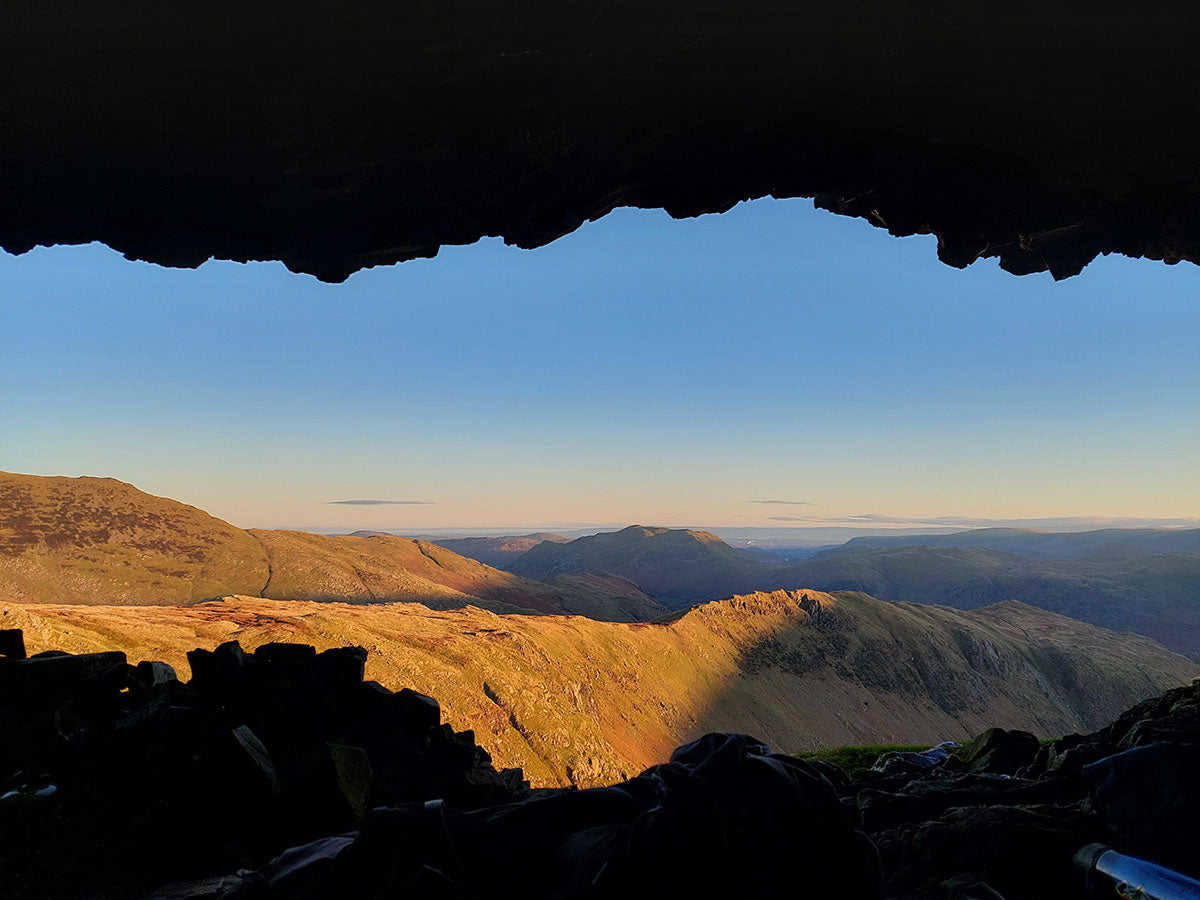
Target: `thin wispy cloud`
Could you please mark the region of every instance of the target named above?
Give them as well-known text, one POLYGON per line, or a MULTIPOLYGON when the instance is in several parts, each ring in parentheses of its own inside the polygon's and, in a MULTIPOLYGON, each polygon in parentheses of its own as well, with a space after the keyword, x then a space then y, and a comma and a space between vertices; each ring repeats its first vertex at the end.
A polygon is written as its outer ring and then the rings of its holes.
POLYGON ((811 501, 797 500, 771 499, 763 499, 761 500, 750 500, 745 502, 758 504, 775 505, 797 505, 802 506, 813 505, 811 501))
POLYGON ((828 517, 784 515, 770 517, 770 521, 795 523, 816 527, 842 526, 879 527, 977 528, 1006 527, 1055 530, 1094 529, 1113 527, 1195 527, 1200 524, 1200 519, 1192 518, 1087 517, 1005 518, 988 518, 945 516, 941 517, 908 517, 877 514, 859 514, 846 516, 828 517))
POLYGON ((404 505, 434 505, 429 501, 406 500, 372 499, 349 499, 345 500, 323 501, 327 504, 338 505, 365 506, 404 505))

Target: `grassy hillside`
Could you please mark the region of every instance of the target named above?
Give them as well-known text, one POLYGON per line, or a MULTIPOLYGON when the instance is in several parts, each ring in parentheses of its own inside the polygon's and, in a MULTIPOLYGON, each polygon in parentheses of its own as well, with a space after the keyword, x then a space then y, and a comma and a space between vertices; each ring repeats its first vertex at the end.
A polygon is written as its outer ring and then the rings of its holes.
POLYGON ((1172 649, 1200 660, 1200 553, 1175 553, 1113 558, 1035 559, 986 548, 902 546, 827 553, 775 573, 769 586, 783 588, 812 584, 827 590, 861 590, 885 600, 939 604, 967 610, 1010 598, 1105 627, 1148 635, 1172 649))
POLYGON ((253 536, 194 507, 145 493, 112 478, 41 477, 0 473, 0 598, 24 602, 129 604, 133 603, 188 603, 230 593, 259 595, 268 579, 267 552, 253 536))
POLYGON ((232 594, 287 600, 345 601, 355 603, 413 601, 438 609, 474 605, 495 610, 583 614, 600 618, 634 622, 659 617, 667 610, 625 581, 576 579, 551 584, 525 579, 460 556, 436 544, 388 535, 333 537, 293 531, 243 530, 177 501, 149 495, 114 479, 38 477, 0 473, 0 600, 27 603, 62 603, 132 605, 186 604, 232 594))
POLYGON ((433 612, 417 604, 351 605, 238 598, 188 607, 104 607, 0 605, 6 627, 24 628, 32 652, 56 646, 71 650, 124 649, 132 659, 162 658, 186 673, 185 651, 235 638, 248 648, 273 640, 296 640, 327 647, 354 643, 369 649, 368 676, 394 688, 409 686, 438 697, 455 728, 473 728, 500 765, 520 765, 538 784, 597 784, 617 780, 663 758, 676 745, 711 730, 749 732, 787 753, 850 744, 930 744, 1000 726, 1056 735, 1094 728, 1136 701, 1194 677, 1198 667, 1141 637, 1116 634, 1012 602, 969 613, 938 607, 885 603, 860 594, 761 593, 709 603, 655 624, 602 623, 581 617, 498 615, 477 608, 433 612))

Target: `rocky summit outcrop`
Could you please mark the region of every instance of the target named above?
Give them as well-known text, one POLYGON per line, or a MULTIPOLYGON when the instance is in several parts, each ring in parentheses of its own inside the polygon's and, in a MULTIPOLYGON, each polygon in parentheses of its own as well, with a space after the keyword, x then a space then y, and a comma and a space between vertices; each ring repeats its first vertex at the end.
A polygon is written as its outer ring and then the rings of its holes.
POLYGON ((236 598, 184 607, 26 606, 0 603, 0 624, 24 630, 29 647, 87 652, 120 649, 136 659, 161 659, 186 674, 189 650, 237 640, 248 650, 273 642, 302 642, 324 649, 353 644, 368 648, 367 676, 396 691, 407 687, 439 697, 447 721, 459 729, 473 729, 500 765, 521 768, 535 786, 611 785, 667 757, 673 748, 711 731, 750 732, 777 749, 792 752, 845 744, 912 743, 962 739, 993 725, 1052 736, 1095 729, 1134 703, 1200 675, 1200 667, 1141 637, 1114 633, 1016 603, 970 612, 927 606, 885 603, 863 595, 801 591, 739 596, 707 604, 657 623, 604 623, 580 617, 499 615, 481 609, 431 610, 413 603, 356 605, 236 598))
POLYGON ((845 0, 837 4, 712 0, 649 4, 640 0, 417 3, 324 1, 82 4, 9 0, 0 6, 0 246, 18 254, 40 244, 102 241, 133 258, 193 267, 209 258, 282 260, 289 268, 335 282, 362 268, 435 255, 439 248, 497 234, 522 248, 542 245, 619 206, 660 207, 679 217, 720 211, 751 197, 811 197, 823 208, 863 219, 896 235, 934 233, 942 261, 959 267, 990 257, 1012 272, 1072 276, 1100 252, 1174 260, 1200 260, 1197 12, 1191 0, 1162 0, 1154 5, 1015 0, 1002 6, 933 1, 845 0))
POLYGON ((880 541, 880 546, 853 542, 768 574, 763 583, 776 586, 813 585, 829 590, 860 590, 885 600, 938 604, 969 610, 1005 600, 1016 600, 1104 627, 1146 635, 1179 653, 1200 659, 1200 550, 1196 550, 1200 530, 1150 532, 1144 541, 1113 539, 1107 547, 1100 543, 1103 532, 1053 535, 1064 540, 1044 542, 1054 553, 1070 547, 1069 538, 1086 547, 1089 538, 1100 546, 1075 558, 1042 558, 967 543, 932 542, 933 546, 918 545, 921 539, 880 541), (1167 553, 1154 546, 1187 548, 1167 553))
POLYGON ((271 642, 248 654, 235 642, 189 653, 194 676, 185 684, 162 662, 127 665, 121 652, 69 655, 50 651, 27 658, 20 632, 0 631, 0 856, 7 897, 270 900, 341 898, 644 898, 772 895, 789 884, 807 895, 859 900, 1089 898, 1087 875, 1071 862, 1081 847, 1099 842, 1200 877, 1194 852, 1200 784, 1194 769, 1200 744, 1200 681, 1141 703, 1101 730, 1042 745, 1030 734, 993 728, 955 749, 884 755, 870 769, 847 773, 834 765, 782 756, 749 735, 711 733, 673 752, 668 760, 616 785, 585 790, 530 790, 518 770, 497 771, 472 736, 441 723, 437 701, 409 690, 394 693, 363 679, 364 650, 271 642))

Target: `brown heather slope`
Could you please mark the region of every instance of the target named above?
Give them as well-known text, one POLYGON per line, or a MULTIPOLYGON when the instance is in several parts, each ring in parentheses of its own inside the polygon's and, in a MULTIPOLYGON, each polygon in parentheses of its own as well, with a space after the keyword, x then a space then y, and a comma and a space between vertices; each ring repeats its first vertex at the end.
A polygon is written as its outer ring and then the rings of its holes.
POLYGON ((543 583, 491 568, 431 543, 387 535, 333 537, 293 531, 242 530, 183 503, 147 494, 115 479, 47 477, 0 473, 0 602, 136 605, 186 604, 227 595, 251 595, 283 600, 343 601, 352 603, 419 602, 433 608, 456 608, 470 605, 510 612, 575 613, 623 622, 658 618, 667 610, 628 583, 579 578, 543 583))
POLYGON ((420 602, 431 608, 444 609, 473 605, 499 612, 541 612, 576 614, 604 620, 638 621, 660 617, 668 611, 638 591, 633 585, 611 579, 564 577, 548 584, 523 578, 457 554, 434 543, 389 535, 331 537, 304 532, 251 529, 247 531, 265 546, 272 571, 262 596, 280 600, 352 601, 359 602, 420 602))
POLYGON ((188 603, 230 593, 259 595, 268 579, 267 553, 253 536, 196 508, 169 499, 152 496, 113 478, 45 477, 0 473, 0 598, 22 602, 143 604, 148 603, 188 603))
POLYGON ((780 592, 747 595, 707 604, 665 622, 641 624, 599 622, 580 617, 500 615, 474 608, 435 612, 416 604, 353 605, 236 598, 188 607, 91 607, 0 604, 2 626, 24 628, 30 649, 125 650, 132 659, 164 659, 186 674, 185 651, 236 639, 247 649, 275 639, 310 643, 322 648, 356 643, 369 649, 368 676, 392 688, 408 686, 437 697, 455 728, 472 728, 500 766, 521 766, 537 785, 609 783, 665 758, 673 747, 710 730, 750 732, 786 752, 840 744, 929 742, 968 736, 991 726, 1027 729, 1048 736, 1095 728, 1138 700, 1185 682, 1200 670, 1145 638, 1107 631, 1018 603, 1003 603, 974 612, 879 601, 859 593, 780 592))

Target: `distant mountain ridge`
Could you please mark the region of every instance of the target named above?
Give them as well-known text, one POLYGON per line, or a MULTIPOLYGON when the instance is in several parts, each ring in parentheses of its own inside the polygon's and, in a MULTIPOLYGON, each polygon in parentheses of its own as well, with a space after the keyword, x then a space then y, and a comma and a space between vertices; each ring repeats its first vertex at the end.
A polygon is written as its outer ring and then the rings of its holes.
POLYGON ((1147 635, 1176 651, 1200 660, 1200 529, 1107 529, 1076 533, 1041 532, 1019 529, 986 529, 943 535, 857 538, 798 562, 779 564, 741 553, 711 533, 632 526, 617 532, 600 534, 565 543, 537 546, 510 564, 510 570, 532 578, 547 578, 565 572, 615 575, 627 579, 656 600, 675 608, 757 590, 793 590, 806 585, 817 589, 861 591, 886 600, 974 608, 1005 600, 1019 601, 1104 627, 1147 635))
POLYGON ((196 508, 145 493, 116 479, 46 477, 0 473, 0 600, 28 603, 122 604, 141 605, 186 604, 231 594, 290 600, 373 602, 419 602, 436 609, 474 605, 495 610, 577 614, 639 622, 661 616, 667 610, 626 582, 576 577, 542 583, 500 571, 428 542, 382 534, 367 537, 318 535, 302 531, 241 530, 196 508))
POLYGON ((292 600, 371 602, 416 601, 437 609, 474 605, 499 611, 525 610, 621 621, 650 621, 678 608, 753 591, 782 589, 857 590, 891 601, 929 603, 971 609, 1011 598, 1101 626, 1144 634, 1179 652, 1200 660, 1200 529, 1104 529, 1080 534, 991 528, 948 535, 858 538, 799 562, 779 564, 746 555, 709 532, 635 526, 560 543, 529 534, 518 539, 534 546, 514 556, 506 572, 458 554, 440 544, 381 533, 341 536, 237 528, 186 504, 146 494, 112 478, 44 478, 0 473, 0 599, 25 603, 184 604, 230 594, 292 600))
POLYGON ((866 549, 887 549, 903 546, 958 547, 997 550, 1040 559, 1073 559, 1095 557, 1111 558, 1186 552, 1200 552, 1200 528, 1112 528, 1078 532, 1049 532, 1017 528, 985 528, 949 534, 919 536, 873 536, 852 538, 840 546, 822 551, 829 555, 851 554, 866 549))
POLYGON ((645 593, 668 607, 678 608, 760 588, 764 574, 772 568, 735 550, 713 533, 634 525, 618 531, 598 534, 563 543, 541 543, 509 564, 509 571, 529 578, 548 579, 563 574, 613 575, 629 580, 645 593))
POLYGON ((531 534, 491 537, 439 538, 433 542, 460 555, 479 561, 496 568, 507 568, 514 560, 542 542, 565 543, 570 539, 558 534, 549 532, 539 532, 531 534))

